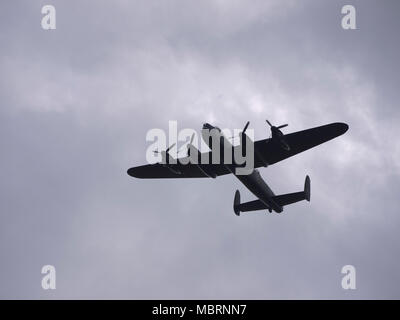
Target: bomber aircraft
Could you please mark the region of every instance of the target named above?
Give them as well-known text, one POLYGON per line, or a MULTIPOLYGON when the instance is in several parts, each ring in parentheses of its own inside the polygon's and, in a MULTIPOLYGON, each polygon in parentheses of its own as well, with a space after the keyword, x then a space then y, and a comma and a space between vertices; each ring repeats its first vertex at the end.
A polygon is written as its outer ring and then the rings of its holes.
POLYGON ((127 172, 130 176, 143 179, 172 178, 212 178, 233 173, 258 199, 240 204, 240 192, 236 190, 233 207, 234 213, 238 216, 243 212, 262 210, 274 211, 278 213, 282 212, 284 206, 303 200, 310 201, 310 178, 306 175, 304 190, 299 192, 277 195, 273 192, 261 176, 257 168, 272 165, 285 159, 335 138, 345 133, 349 128, 347 124, 337 122, 284 135, 281 129, 288 125, 273 126, 267 119, 271 132, 271 137, 253 142, 246 134, 249 123, 248 121, 240 135, 240 144, 236 146, 232 145, 219 128, 207 123, 203 124, 202 137, 211 150, 203 154, 192 144, 193 136, 187 146, 187 156, 184 160, 189 161, 178 161, 169 154, 170 149, 175 145, 170 146, 167 150, 160 152, 162 157, 161 163, 149 164, 130 168, 127 172), (223 147, 229 146, 233 150, 237 148, 242 148, 241 153, 245 151, 247 142, 252 144, 251 152, 254 157, 254 168, 247 174, 237 174, 236 168, 244 166, 234 161, 229 162, 223 161, 216 163, 204 163, 200 161, 191 161, 206 158, 211 159, 215 150, 213 144, 215 140, 223 147), (207 130, 211 135, 204 135, 207 130))

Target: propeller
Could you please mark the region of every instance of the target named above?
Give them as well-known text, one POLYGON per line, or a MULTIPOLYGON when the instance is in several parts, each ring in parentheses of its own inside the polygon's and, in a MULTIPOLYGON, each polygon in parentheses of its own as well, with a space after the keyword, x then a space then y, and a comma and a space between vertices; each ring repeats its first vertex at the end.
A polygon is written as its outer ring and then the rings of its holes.
POLYGON ((175 144, 174 142, 168 149, 167 148, 165 152, 167 152, 176 145, 175 144))
POLYGON ((226 138, 232 140, 239 137, 244 134, 245 134, 246 131, 250 123, 250 121, 248 121, 245 126, 241 133, 239 135, 233 136, 226 138))
POLYGON ((190 149, 192 145, 195 135, 195 132, 193 132, 193 133, 190 140, 189 144, 187 144, 187 156, 190 156, 190 150, 192 149, 190 149))
MULTIPOLYGON (((165 153, 168 153, 170 149, 174 147, 175 145, 175 143, 172 144, 172 145, 168 147, 165 151, 165 153)), ((162 151, 154 150, 153 153, 158 154, 164 152, 162 151)))
MULTIPOLYGON (((177 144, 175 143, 174 143, 168 147, 165 151, 161 151, 155 150, 152 152, 156 154, 161 154, 162 160, 160 164, 165 167, 166 167, 172 172, 175 174, 182 174, 182 172, 175 166, 172 165, 177 163, 175 162, 171 165, 170 160, 169 162, 171 155, 170 157, 169 151, 177 144)), ((171 158, 175 160, 177 159, 171 158)))
POLYGON ((267 119, 266 121, 269 125, 271 128, 271 129, 274 128, 280 129, 288 126, 288 124, 286 124, 278 126, 273 126, 267 119))
POLYGON ((168 153, 170 149, 172 149, 175 145, 175 143, 174 143, 168 147, 165 151, 161 151, 155 150, 152 152, 155 154, 161 154, 162 158, 162 162, 160 163, 169 163, 169 159, 170 157, 169 153, 168 153))
POLYGON ((192 144, 195 136, 195 132, 194 132, 191 137, 190 142, 190 146, 192 144))
POLYGON ((242 132, 244 134, 246 131, 250 123, 250 121, 248 121, 245 126, 242 132))
POLYGON ((186 155, 189 156, 190 156, 190 151, 192 146, 193 148, 193 142, 196 134, 194 131, 191 137, 189 143, 185 144, 178 149, 177 153, 178 155, 185 151, 184 147, 186 146, 186 155))
POLYGON ((272 140, 277 141, 280 145, 281 147, 287 151, 291 150, 290 149, 290 147, 286 141, 286 140, 283 133, 282 133, 280 129, 281 129, 288 126, 288 124, 277 126, 272 125, 267 119, 266 121, 271 128, 271 130, 272 140))

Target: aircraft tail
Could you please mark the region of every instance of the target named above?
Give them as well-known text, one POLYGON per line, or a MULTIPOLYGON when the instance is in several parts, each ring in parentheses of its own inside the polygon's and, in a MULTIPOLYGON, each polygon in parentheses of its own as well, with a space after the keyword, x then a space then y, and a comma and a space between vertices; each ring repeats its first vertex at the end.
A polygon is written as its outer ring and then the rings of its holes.
POLYGON ((237 216, 240 216, 240 194, 239 190, 236 190, 234 200, 234 206, 233 204, 234 211, 237 216))
MULTIPOLYGON (((291 193, 279 195, 272 197, 272 200, 282 207, 299 201, 305 200, 310 201, 310 193, 311 189, 309 176, 306 176, 304 186, 304 190, 300 192, 291 193)), ((234 211, 237 216, 240 216, 240 212, 244 212, 262 210, 273 210, 264 203, 258 199, 248 202, 240 203, 240 194, 239 190, 236 190, 233 207, 234 211)))
POLYGON ((240 195, 239 190, 236 190, 236 191, 234 199, 234 206, 233 204, 234 211, 237 216, 240 216, 240 212, 256 211, 257 210, 269 209, 264 203, 259 200, 249 201, 251 202, 240 203, 240 195))
POLYGON ((308 175, 307 175, 305 179, 304 191, 286 194, 274 196, 272 199, 279 205, 282 206, 288 205, 299 201, 305 200, 310 201, 311 185, 310 179, 308 175))

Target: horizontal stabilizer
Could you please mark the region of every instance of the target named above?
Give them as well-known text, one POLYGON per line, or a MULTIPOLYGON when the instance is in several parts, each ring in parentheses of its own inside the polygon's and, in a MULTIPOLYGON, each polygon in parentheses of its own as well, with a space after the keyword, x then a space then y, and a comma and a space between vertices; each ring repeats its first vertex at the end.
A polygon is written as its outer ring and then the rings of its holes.
POLYGON ((262 201, 258 200, 256 200, 252 201, 239 204, 239 208, 241 212, 253 211, 260 210, 268 209, 269 207, 265 205, 262 201))
POLYGON ((234 201, 234 206, 233 204, 234 211, 237 216, 240 216, 240 212, 244 212, 260 210, 268 209, 268 207, 262 202, 260 200, 256 200, 244 203, 240 203, 240 193, 237 189, 235 194, 234 201))
MULTIPOLYGON (((306 176, 304 188, 304 191, 274 196, 270 199, 274 202, 281 207, 297 202, 304 200, 310 201, 310 180, 309 176, 306 176)), ((269 210, 270 212, 275 209, 271 208, 259 199, 244 203, 240 203, 240 195, 239 190, 236 190, 233 207, 236 215, 240 217, 240 212, 244 212, 262 210, 269 210)), ((281 210, 276 212, 281 212, 281 210)))
POLYGON ((304 191, 286 194, 276 196, 272 197, 273 201, 274 201, 280 206, 284 206, 297 202, 304 200, 310 201, 310 179, 308 175, 305 180, 304 191))

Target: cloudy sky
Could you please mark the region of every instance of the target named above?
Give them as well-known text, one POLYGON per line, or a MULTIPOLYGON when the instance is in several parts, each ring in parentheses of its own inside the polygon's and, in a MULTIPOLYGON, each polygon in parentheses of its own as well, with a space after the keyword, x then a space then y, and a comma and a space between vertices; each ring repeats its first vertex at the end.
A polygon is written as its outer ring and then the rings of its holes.
POLYGON ((400 187, 399 68, 400 45, 398 40, 400 1, 308 1, 281 0, 263 1, 216 0, 196 1, 107 1, 7 0, 0 3, 0 264, 0 298, 121 298, 125 299, 162 298, 174 299, 215 298, 255 299, 300 298, 400 298, 400 220, 398 191, 400 187), (313 200, 288 206, 282 215, 261 212, 235 217, 232 206, 235 189, 241 190, 243 202, 255 198, 233 175, 210 180, 136 180, 125 174, 129 167, 146 163, 146 132, 153 128, 167 129, 169 120, 178 120, 178 129, 189 128, 199 129, 206 120, 223 128, 242 128, 249 119, 257 140, 269 136, 265 118, 277 124, 290 123, 285 133, 338 121, 348 123, 350 128, 346 135, 259 172, 277 194, 302 190, 305 174, 311 175, 313 200), (57 289, 44 291, 41 286, 41 267, 48 264, 56 266, 57 289), (341 7, 346 4, 355 5, 357 30, 344 30, 341 26, 341 7), (349 264, 356 266, 357 290, 343 290, 341 268, 349 264), (51 3, 56 9, 56 30, 43 31, 41 7, 51 3))

